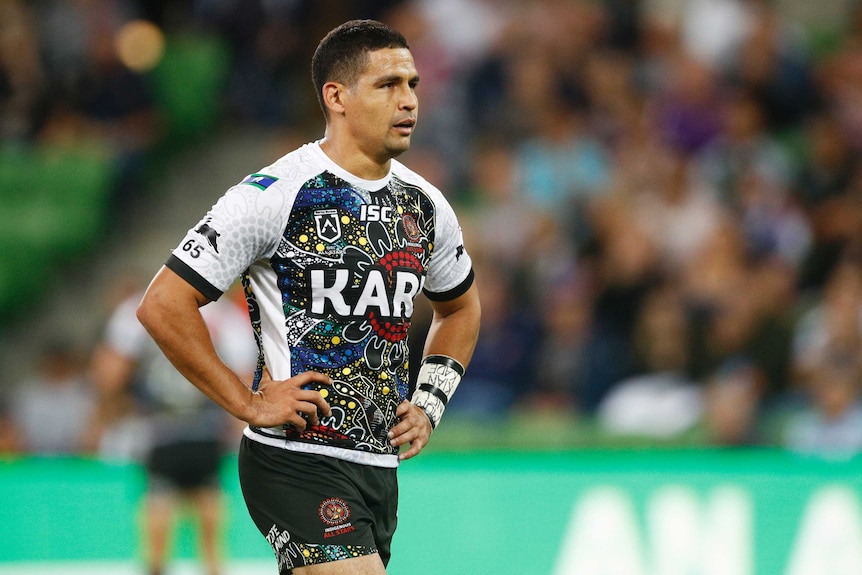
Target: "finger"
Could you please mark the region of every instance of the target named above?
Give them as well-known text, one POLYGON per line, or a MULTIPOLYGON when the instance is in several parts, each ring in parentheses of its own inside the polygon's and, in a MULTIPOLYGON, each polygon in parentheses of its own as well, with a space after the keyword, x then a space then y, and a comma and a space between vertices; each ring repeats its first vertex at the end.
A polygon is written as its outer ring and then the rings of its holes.
POLYGON ((293 395, 294 401, 299 402, 304 407, 300 410, 297 406, 297 410, 308 415, 312 415, 316 416, 323 415, 331 415, 331 409, 328 403, 321 394, 319 390, 300 390, 293 395))
POLYGON ((396 446, 400 444, 396 442, 401 439, 401 436, 409 431, 413 426, 409 419, 403 416, 399 416, 400 421, 389 430, 387 436, 390 440, 390 445, 396 446))
POLYGON ((406 450, 399 454, 399 460, 404 461, 409 459, 419 454, 422 449, 427 443, 427 441, 422 441, 418 439, 411 442, 410 447, 406 450))
POLYGON ((418 434, 414 431, 413 426, 409 425, 405 422, 402 422, 392 428, 389 433, 388 436, 390 440, 390 444, 395 448, 410 442, 416 438, 418 434))
POLYGON ((333 380, 327 375, 319 372, 311 371, 306 371, 292 378, 300 387, 313 383, 319 383, 325 385, 331 385, 333 380))
MULTIPOLYGON (((312 383, 317 383, 325 385, 332 385, 332 379, 327 375, 319 372, 307 371, 296 376, 287 381, 299 388, 303 388, 312 383)), ((320 413, 327 416, 331 415, 331 410, 329 405, 318 390, 307 390, 309 394, 305 394, 299 398, 316 404, 320 413)))
POLYGON ((311 409, 316 417, 319 413, 325 416, 331 415, 331 409, 329 403, 324 398, 318 390, 305 390, 302 394, 297 396, 299 400, 314 404, 315 408, 311 409))
POLYGON ((405 400, 397 406, 396 412, 399 422, 390 431, 390 438, 405 433, 414 428, 423 431, 427 431, 428 436, 431 433, 430 422, 424 411, 405 400))
POLYGON ((261 373, 261 378, 258 384, 257 390, 261 390, 268 386, 273 380, 268 368, 264 366, 261 373))
MULTIPOLYGON (((392 428, 388 436, 393 447, 399 447, 409 443, 413 444, 418 441, 423 445, 427 444, 429 440, 431 432, 430 425, 425 421, 420 420, 411 415, 392 428)), ((420 414, 424 417, 424 414, 420 414)))
POLYGON ((305 418, 304 419, 299 411, 294 411, 289 414, 285 423, 290 425, 300 431, 304 431, 307 427, 308 423, 305 418))
POLYGON ((302 418, 311 426, 318 426, 320 421, 318 413, 318 406, 313 401, 303 401, 298 404, 297 408, 297 412, 301 417, 304 413, 306 418, 302 418))
POLYGON ((396 415, 400 420, 406 416, 410 413, 412 405, 408 400, 404 400, 396 407, 396 415))

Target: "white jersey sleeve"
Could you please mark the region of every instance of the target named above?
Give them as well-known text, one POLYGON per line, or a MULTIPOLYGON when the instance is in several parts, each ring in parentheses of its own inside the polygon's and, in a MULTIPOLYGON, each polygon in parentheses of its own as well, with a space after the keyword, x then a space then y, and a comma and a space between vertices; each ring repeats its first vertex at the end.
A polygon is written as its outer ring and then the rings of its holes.
POLYGON ((440 195, 441 202, 438 199, 436 212, 435 243, 432 257, 429 262, 424 289, 426 296, 433 300, 448 300, 458 296, 469 287, 472 282, 472 261, 464 246, 462 232, 451 205, 440 195))
POLYGON ((229 189, 194 228, 190 229, 174 251, 167 265, 212 300, 218 299, 251 264, 272 254, 277 247, 284 227, 284 216, 290 211, 285 208, 285 197, 274 189, 275 179, 253 174, 241 183, 229 189), (264 185, 250 181, 254 178, 268 178, 264 185))
POLYGON ((472 261, 464 246, 463 235, 454 210, 442 192, 426 180, 399 162, 393 159, 393 173, 404 181, 404 185, 415 186, 427 197, 433 207, 434 229, 432 254, 427 267, 423 290, 426 296, 431 300, 444 301, 456 298, 467 290, 473 282, 472 261))

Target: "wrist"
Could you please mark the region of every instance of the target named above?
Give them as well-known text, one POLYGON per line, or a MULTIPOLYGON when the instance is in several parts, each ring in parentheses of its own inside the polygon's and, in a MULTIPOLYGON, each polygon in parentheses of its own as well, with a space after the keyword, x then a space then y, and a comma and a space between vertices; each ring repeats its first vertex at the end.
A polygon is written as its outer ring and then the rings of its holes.
POLYGON ((431 427, 432 431, 436 428, 436 423, 433 418, 431 413, 428 408, 413 404, 423 412, 428 419, 431 427))
POLYGON ((237 418, 251 425, 255 425, 255 421, 259 420, 263 407, 262 402, 263 396, 258 392, 247 388, 247 391, 235 407, 232 415, 237 418))
POLYGON ((430 355, 423 359, 417 378, 417 385, 410 402, 423 410, 429 418, 432 429, 436 428, 448 403, 456 390, 464 373, 464 367, 456 360, 450 357, 442 355, 430 355))

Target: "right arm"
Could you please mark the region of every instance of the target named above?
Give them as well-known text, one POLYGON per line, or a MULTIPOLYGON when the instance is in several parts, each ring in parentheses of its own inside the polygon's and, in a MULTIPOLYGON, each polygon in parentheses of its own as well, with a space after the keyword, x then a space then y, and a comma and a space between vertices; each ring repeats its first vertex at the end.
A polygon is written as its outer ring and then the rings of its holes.
POLYGON ((253 391, 219 358, 199 308, 210 301, 194 287, 167 267, 162 267, 149 286, 137 310, 137 317, 166 356, 180 373, 207 396, 233 416, 254 426, 267 427, 291 424, 302 430, 307 424, 316 425, 321 415, 330 416, 330 407, 318 391, 302 389, 306 385, 312 382, 331 384, 328 376, 315 372, 306 372, 285 380, 273 381, 266 371, 257 391, 253 391))

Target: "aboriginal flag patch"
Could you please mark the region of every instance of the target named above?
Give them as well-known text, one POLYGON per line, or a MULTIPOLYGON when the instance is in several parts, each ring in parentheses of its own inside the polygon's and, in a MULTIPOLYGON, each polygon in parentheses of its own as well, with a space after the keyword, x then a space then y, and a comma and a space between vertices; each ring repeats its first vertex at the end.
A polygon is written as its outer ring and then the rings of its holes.
POLYGON ((278 178, 264 174, 255 173, 250 175, 240 183, 254 186, 262 190, 266 189, 278 180, 278 178))

